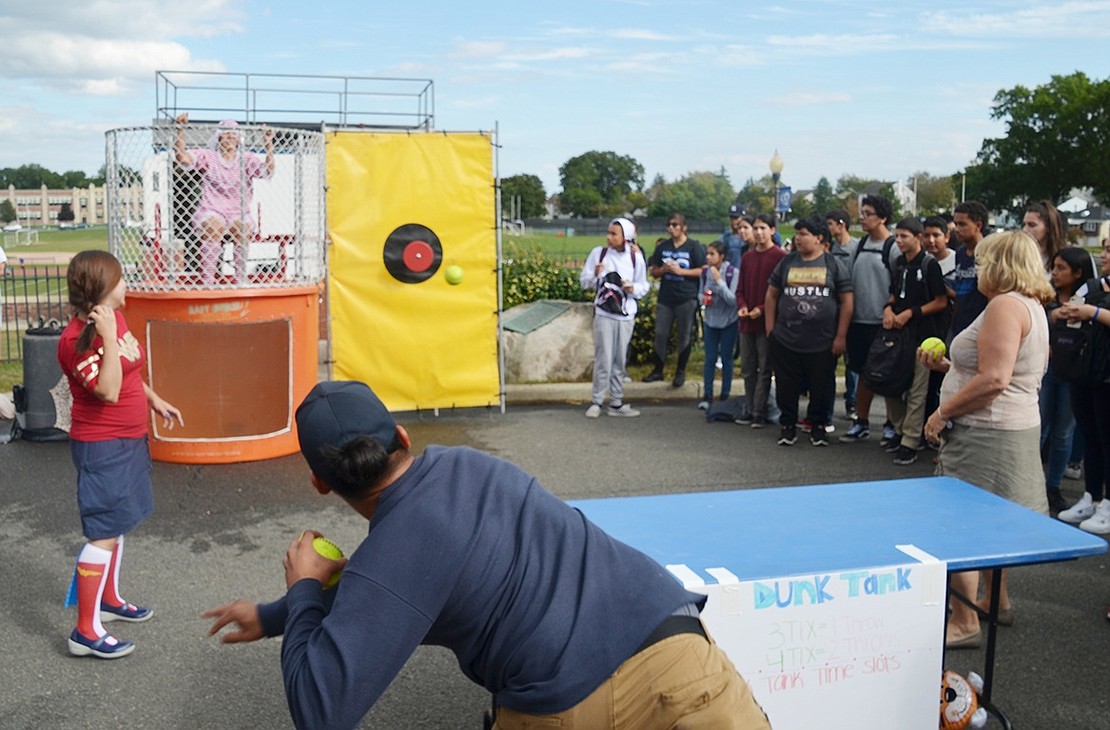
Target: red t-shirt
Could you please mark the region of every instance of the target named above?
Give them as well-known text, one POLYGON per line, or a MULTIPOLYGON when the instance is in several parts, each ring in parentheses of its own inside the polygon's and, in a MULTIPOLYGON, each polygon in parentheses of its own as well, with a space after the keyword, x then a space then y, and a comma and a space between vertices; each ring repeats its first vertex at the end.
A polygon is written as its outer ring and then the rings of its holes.
POLYGON ((104 344, 100 336, 94 337, 90 352, 76 353, 76 343, 86 323, 74 317, 63 331, 58 346, 58 360, 62 370, 66 374, 73 399, 70 438, 79 441, 99 441, 120 438, 141 438, 148 434, 148 407, 141 370, 145 357, 140 344, 130 332, 122 314, 116 310, 117 336, 123 375, 118 401, 114 404, 103 401, 92 392, 97 383, 104 344))

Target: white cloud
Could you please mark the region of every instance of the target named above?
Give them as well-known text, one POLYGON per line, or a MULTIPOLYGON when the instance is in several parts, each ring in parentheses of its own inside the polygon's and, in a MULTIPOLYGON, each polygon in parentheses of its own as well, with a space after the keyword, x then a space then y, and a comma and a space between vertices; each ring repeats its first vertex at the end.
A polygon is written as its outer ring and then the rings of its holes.
POLYGON ((37 81, 49 88, 59 88, 78 93, 105 95, 128 93, 138 85, 149 84, 153 71, 162 68, 190 70, 222 70, 222 65, 214 61, 194 59, 187 47, 172 38, 205 37, 238 32, 242 13, 236 0, 199 0, 190 3, 135 0, 94 0, 90 2, 58 0, 52 3, 19 3, 0 12, 0 24, 5 28, 5 40, 0 46, 0 77, 37 81))
POLYGON ((821 106, 832 104, 848 104, 853 102, 853 96, 844 92, 817 92, 799 91, 768 98, 767 102, 772 105, 780 107, 798 107, 821 106))
POLYGON ((611 32, 614 37, 622 39, 641 40, 645 40, 654 42, 673 41, 677 40, 676 36, 646 29, 618 29, 611 32))
POLYGON ((1008 37, 1037 38, 1110 38, 1110 2, 1096 0, 1086 2, 1080 1, 1057 4, 1038 4, 1031 7, 1004 13, 989 13, 972 10, 944 11, 922 14, 923 33, 946 33, 964 37, 976 37, 998 39, 1008 37))
POLYGON ((775 48, 787 50, 794 56, 860 55, 895 49, 905 48, 906 39, 894 34, 872 34, 864 36, 857 34, 818 34, 791 36, 781 35, 772 35, 767 40, 767 44, 775 48))
POLYGON ((489 58, 503 54, 507 48, 506 43, 499 41, 468 41, 458 43, 449 55, 450 58, 458 60, 480 59, 489 58))

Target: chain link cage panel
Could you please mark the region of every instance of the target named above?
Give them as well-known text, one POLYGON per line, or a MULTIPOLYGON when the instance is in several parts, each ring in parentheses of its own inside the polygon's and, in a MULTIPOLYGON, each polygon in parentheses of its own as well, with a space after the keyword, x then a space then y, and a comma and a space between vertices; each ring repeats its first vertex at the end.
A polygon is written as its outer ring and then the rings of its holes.
POLYGON ((140 291, 175 291, 294 287, 317 283, 324 278, 325 236, 325 153, 323 132, 291 128, 271 128, 263 125, 167 124, 117 129, 106 133, 106 188, 109 211, 109 246, 123 265, 128 287, 140 291))

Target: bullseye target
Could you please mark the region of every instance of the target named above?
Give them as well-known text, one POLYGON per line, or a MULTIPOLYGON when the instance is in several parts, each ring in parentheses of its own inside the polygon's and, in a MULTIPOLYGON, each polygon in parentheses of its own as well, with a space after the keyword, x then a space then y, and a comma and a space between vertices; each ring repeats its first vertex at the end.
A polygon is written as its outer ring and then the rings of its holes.
POLYGON ((431 229, 420 224, 411 223, 400 226, 390 233, 385 242, 383 253, 383 260, 388 273, 397 280, 406 283, 419 283, 427 280, 435 274, 442 262, 443 252, 439 238, 431 229))

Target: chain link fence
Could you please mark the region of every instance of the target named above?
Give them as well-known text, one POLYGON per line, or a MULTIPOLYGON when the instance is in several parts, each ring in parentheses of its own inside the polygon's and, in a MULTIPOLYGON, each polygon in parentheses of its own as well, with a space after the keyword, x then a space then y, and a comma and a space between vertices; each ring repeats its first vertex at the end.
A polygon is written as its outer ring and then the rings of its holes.
POLYGON ((23 338, 28 329, 49 325, 64 326, 70 317, 66 279, 66 267, 59 264, 35 264, 25 265, 9 260, 6 273, 0 280, 0 362, 23 360, 23 338))
POLYGON ((115 129, 106 133, 106 163, 110 250, 123 262, 128 287, 140 291, 176 291, 290 287, 318 283, 324 276, 325 236, 325 157, 323 132, 297 128, 229 123, 194 124, 165 121, 152 126, 115 129))

